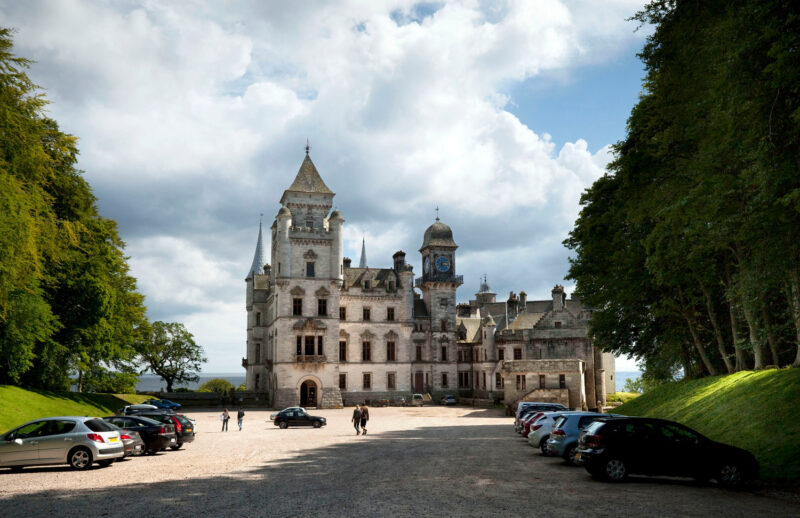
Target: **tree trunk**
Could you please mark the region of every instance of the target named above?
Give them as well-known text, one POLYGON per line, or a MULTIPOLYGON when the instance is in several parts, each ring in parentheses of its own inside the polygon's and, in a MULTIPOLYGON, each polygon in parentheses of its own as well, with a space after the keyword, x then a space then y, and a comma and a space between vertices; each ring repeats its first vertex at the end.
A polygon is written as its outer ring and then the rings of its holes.
POLYGON ((760 339, 757 318, 751 301, 748 300, 747 297, 742 297, 742 307, 749 331, 749 337, 752 347, 754 355, 754 369, 759 370, 765 368, 765 361, 764 346, 760 339))
POLYGON ((772 360, 772 365, 779 366, 779 358, 777 348, 777 339, 773 330, 766 305, 767 304, 762 304, 762 316, 764 323, 765 331, 767 338, 772 360))
POLYGON ((83 373, 81 369, 79 367, 78 371, 77 390, 78 393, 82 392, 82 383, 83 373))
POLYGON ((680 344, 681 352, 681 361, 683 365, 684 370, 684 374, 687 379, 698 377, 694 366, 692 360, 690 353, 688 349, 682 340, 680 344))
POLYGON ((703 365, 709 374, 713 376, 717 375, 717 372, 695 330, 694 322, 690 315, 690 308, 688 307, 688 303, 683 295, 682 290, 678 288, 680 299, 680 310, 686 321, 694 344, 697 350, 703 365))
POLYGON ((742 347, 742 343, 739 337, 738 322, 736 311, 735 297, 733 294, 733 283, 731 277, 729 266, 726 265, 726 298, 728 302, 729 314, 731 326, 732 340, 735 352, 735 371, 737 372, 749 369, 748 365, 746 353, 742 347))
POLYGON ((797 353, 794 361, 792 364, 793 367, 800 367, 800 277, 796 269, 792 268, 790 271, 789 280, 789 299, 792 317, 796 332, 797 348, 797 353))
POLYGON ((719 351, 728 373, 732 373, 735 372, 735 367, 732 363, 727 352, 721 330, 718 325, 716 315, 712 298, 710 293, 706 287, 698 277, 698 283, 705 296, 707 310, 709 317, 716 339, 719 351))

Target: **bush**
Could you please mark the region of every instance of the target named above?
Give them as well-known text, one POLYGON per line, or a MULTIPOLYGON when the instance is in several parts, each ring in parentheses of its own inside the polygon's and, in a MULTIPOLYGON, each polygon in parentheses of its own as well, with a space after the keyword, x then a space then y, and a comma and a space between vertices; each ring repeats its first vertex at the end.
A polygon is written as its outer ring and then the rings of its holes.
POLYGON ((220 378, 214 378, 202 384, 197 390, 199 392, 213 392, 225 395, 230 393, 235 389, 234 385, 227 380, 220 378))

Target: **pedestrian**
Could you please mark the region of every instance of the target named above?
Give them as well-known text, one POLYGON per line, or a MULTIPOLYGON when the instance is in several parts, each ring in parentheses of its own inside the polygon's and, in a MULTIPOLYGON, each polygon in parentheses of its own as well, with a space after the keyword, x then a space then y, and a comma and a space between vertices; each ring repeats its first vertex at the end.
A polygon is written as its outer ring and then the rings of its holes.
POLYGON ((361 406, 360 425, 361 423, 362 434, 365 435, 367 434, 366 424, 369 419, 369 412, 366 403, 361 406))
POLYGON ((237 419, 239 431, 242 431, 243 421, 245 414, 241 405, 237 413, 237 419))
POLYGON ((220 418, 222 422, 222 430, 220 431, 228 431, 228 421, 230 417, 229 413, 227 408, 225 408, 223 412, 220 416, 220 418))
POLYGON ((360 408, 358 404, 356 404, 353 412, 352 421, 354 423, 354 427, 358 436, 361 432, 359 428, 361 421, 361 413, 360 408))

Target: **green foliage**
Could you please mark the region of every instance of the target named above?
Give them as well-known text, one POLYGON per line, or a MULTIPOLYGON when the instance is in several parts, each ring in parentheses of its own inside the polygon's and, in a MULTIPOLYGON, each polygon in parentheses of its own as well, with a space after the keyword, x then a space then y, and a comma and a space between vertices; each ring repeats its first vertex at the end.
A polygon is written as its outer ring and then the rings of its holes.
POLYGON ((199 392, 213 392, 225 395, 228 394, 234 390, 234 385, 227 380, 220 378, 214 378, 202 384, 197 390, 199 392))
POLYGON ((797 400, 797 394, 800 389, 800 369, 769 369, 761 371, 746 371, 728 375, 663 384, 615 409, 615 413, 668 419, 680 422, 717 441, 743 448, 753 453, 761 465, 761 477, 766 480, 800 480, 800 465, 796 461, 800 456, 800 405, 797 400))
POLYGON ((626 378, 624 385, 624 390, 629 393, 636 393, 641 394, 645 392, 644 382, 641 377, 635 379, 631 378, 626 378))
POLYGON ((107 393, 135 393, 139 378, 138 372, 121 372, 111 371, 100 366, 95 366, 83 375, 83 389, 88 392, 107 393))
POLYGON ((641 393, 636 391, 629 391, 626 385, 626 392, 617 392, 613 394, 607 394, 607 402, 614 402, 625 403, 641 395, 641 393))
POLYGON ((238 391, 242 391, 242 392, 247 390, 246 387, 246 383, 244 382, 238 386, 236 390, 238 391))
POLYGON ((207 361, 202 352, 202 347, 195 343, 192 334, 188 332, 182 324, 157 321, 141 330, 141 338, 137 344, 137 351, 145 368, 162 377, 167 384, 166 391, 171 392, 174 383, 190 382, 199 380, 197 373, 202 363, 207 361))
POLYGON ((0 432, 4 432, 14 427, 30 420, 45 417, 61 415, 75 415, 104 416, 112 414, 118 409, 126 405, 143 403, 150 396, 133 394, 94 394, 37 390, 29 390, 14 386, 0 385, 0 432))
POLYGON ((800 4, 777 0, 688 2, 661 0, 650 3, 634 18, 655 27, 640 55, 646 69, 643 92, 628 121, 627 136, 613 148, 616 155, 607 172, 581 197, 582 211, 565 245, 575 251, 568 277, 577 281, 577 294, 590 306, 597 308, 590 325, 595 344, 605 350, 632 355, 644 363, 645 382, 669 381, 681 370, 688 378, 776 365, 800 365, 800 174, 800 52, 800 4))
POLYGON ((76 168, 77 156, 76 138, 60 131, 56 122, 45 116, 46 101, 25 73, 29 61, 12 55, 11 31, 0 28, 0 195, 0 383, 11 383, 50 389, 67 389, 72 382, 71 374, 77 374, 79 388, 87 375, 95 386, 130 386, 123 375, 111 374, 130 372, 135 354, 134 344, 138 328, 145 322, 143 297, 136 292, 136 282, 128 273, 123 243, 118 236, 115 223, 100 216, 91 189, 76 168))

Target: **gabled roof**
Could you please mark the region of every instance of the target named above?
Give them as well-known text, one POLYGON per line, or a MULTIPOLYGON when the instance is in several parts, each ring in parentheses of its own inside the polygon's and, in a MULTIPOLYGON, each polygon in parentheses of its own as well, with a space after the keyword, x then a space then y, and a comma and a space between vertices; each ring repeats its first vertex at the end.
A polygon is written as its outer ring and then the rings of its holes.
POLYGON ((292 192, 309 193, 314 193, 335 195, 326 185, 319 174, 309 156, 306 155, 291 186, 285 191, 281 199, 281 203, 283 203, 288 193, 292 192))
POLYGON ((544 314, 545 313, 531 313, 525 312, 518 315, 508 327, 509 330, 531 329, 537 324, 544 314))
POLYGON ((389 280, 395 280, 397 283, 397 276, 393 269, 361 268, 344 268, 344 288, 348 289, 354 286, 360 287, 366 273, 369 272, 371 284, 371 289, 386 289, 389 280))
POLYGON ((259 226, 259 230, 256 248, 252 264, 250 269, 245 279, 246 280, 253 278, 254 274, 264 274, 263 266, 267 263, 265 248, 263 244, 262 231, 262 226, 260 221, 259 226))
POLYGON ((459 342, 474 343, 479 343, 481 340, 481 318, 458 318, 456 325, 458 332, 464 331, 465 337, 463 340, 459 338, 459 342))

